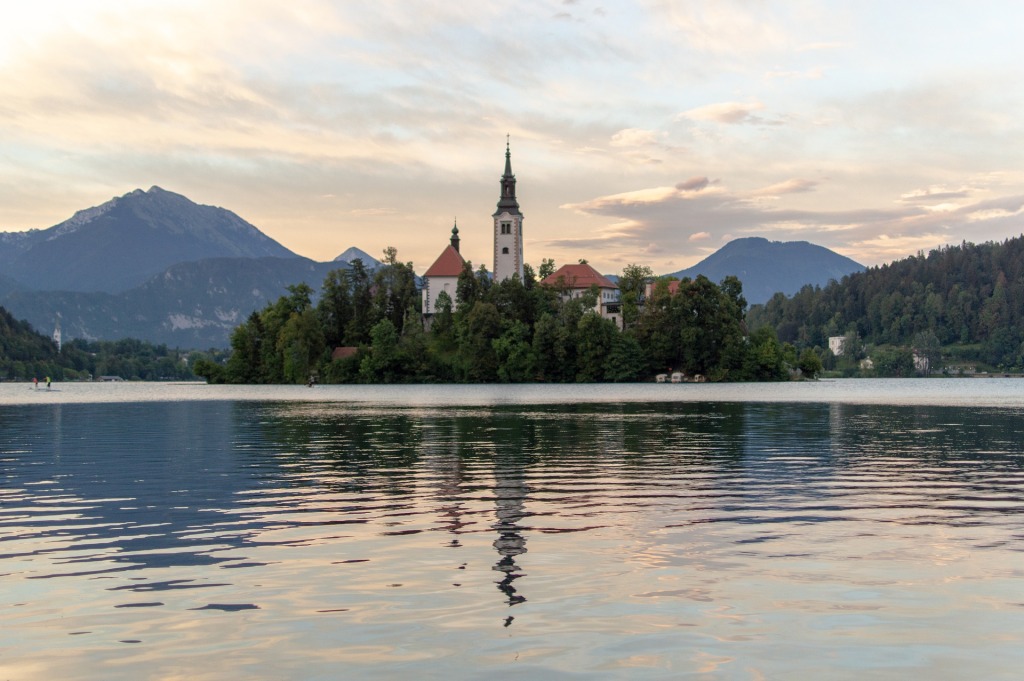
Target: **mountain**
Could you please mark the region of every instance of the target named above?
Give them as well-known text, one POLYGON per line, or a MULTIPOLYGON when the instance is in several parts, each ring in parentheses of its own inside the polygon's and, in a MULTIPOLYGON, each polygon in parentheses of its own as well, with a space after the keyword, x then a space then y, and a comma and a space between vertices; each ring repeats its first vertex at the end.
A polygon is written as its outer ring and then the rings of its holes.
POLYGON ((52 330, 59 312, 64 338, 106 339, 111 340, 129 337, 184 348, 227 347, 232 330, 254 311, 259 310, 288 292, 286 286, 305 282, 317 292, 329 271, 347 266, 338 262, 319 263, 300 257, 268 258, 217 258, 176 264, 143 284, 122 293, 59 291, 13 291, 0 298, 0 303, 19 319, 25 319, 37 329, 52 330))
POLYGON ((0 274, 0 299, 12 292, 23 289, 24 287, 8 277, 0 274))
POLYGON ((954 362, 980 362, 1001 370, 1024 371, 1024 280, 1024 235, 999 242, 947 246, 857 273, 820 289, 805 288, 789 298, 780 296, 750 311, 747 322, 753 330, 765 324, 774 327, 781 341, 827 349, 829 337, 854 333, 861 345, 895 346, 930 352, 939 347, 954 362))
POLYGON ((368 271, 373 271, 384 265, 381 262, 355 246, 348 248, 348 249, 334 259, 334 262, 341 262, 350 263, 357 259, 361 259, 364 266, 368 271))
POLYGON ((838 281, 847 275, 866 270, 863 265, 823 247, 806 242, 777 242, 758 237, 733 240, 694 266, 671 275, 681 279, 685 277, 694 278, 700 274, 718 283, 727 276, 734 275, 743 283, 743 294, 749 304, 764 304, 778 291, 790 296, 806 285, 826 286, 832 279, 838 281))
POLYGON ((70 219, 48 229, 14 233, 0 233, 0 273, 30 289, 48 291, 99 292, 116 293, 137 286, 175 264, 212 258, 298 257, 295 253, 263 234, 255 227, 226 209, 196 204, 185 197, 154 186, 148 191, 136 190, 95 207, 79 211, 70 219))

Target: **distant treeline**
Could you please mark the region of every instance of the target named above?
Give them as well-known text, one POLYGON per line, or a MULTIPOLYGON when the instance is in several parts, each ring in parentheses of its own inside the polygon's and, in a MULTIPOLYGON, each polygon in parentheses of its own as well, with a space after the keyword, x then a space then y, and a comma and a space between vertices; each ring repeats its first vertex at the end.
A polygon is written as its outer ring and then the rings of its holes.
POLYGON ((454 300, 442 293, 428 329, 422 324, 420 298, 411 264, 399 262, 395 248, 385 249, 384 266, 371 275, 357 259, 349 270, 333 270, 326 278, 316 305, 311 287, 304 284, 289 287, 289 294, 251 316, 232 333, 230 359, 223 365, 208 361, 197 362, 195 372, 213 382, 246 383, 303 383, 313 374, 319 381, 335 383, 468 382, 583 382, 652 380, 656 373, 675 371, 712 380, 786 380, 798 366, 811 375, 821 368, 819 357, 810 351, 799 358, 793 346, 779 343, 768 327, 748 337, 744 326, 745 302, 739 280, 731 276, 718 285, 703 277, 682 282, 672 295, 666 281, 659 282, 643 305, 646 285, 653 277, 648 266, 628 265, 619 279, 624 330, 595 311, 597 289, 572 298, 566 290, 537 284, 556 269, 553 261, 545 259, 536 272, 526 264, 522 281, 517 276, 495 284, 483 266, 476 270, 467 262, 458 280, 454 300), (335 347, 358 347, 358 353, 332 360, 335 347))
POLYGON ((37 332, 26 322, 17 320, 4 308, 0 306, 0 380, 42 380, 48 376, 53 380, 88 380, 106 375, 119 376, 127 380, 195 380, 184 352, 132 339, 113 341, 89 341, 77 339, 63 344, 59 353, 56 343, 50 338, 37 332))
POLYGON ((789 299, 779 293, 763 306, 752 307, 747 317, 751 328, 774 327, 780 340, 804 348, 827 349, 829 336, 847 336, 858 351, 873 345, 885 354, 897 349, 931 357, 933 370, 939 362, 977 362, 1004 370, 1024 370, 1024 239, 1018 237, 1001 242, 967 243, 938 249, 848 276, 823 288, 806 287, 789 299))

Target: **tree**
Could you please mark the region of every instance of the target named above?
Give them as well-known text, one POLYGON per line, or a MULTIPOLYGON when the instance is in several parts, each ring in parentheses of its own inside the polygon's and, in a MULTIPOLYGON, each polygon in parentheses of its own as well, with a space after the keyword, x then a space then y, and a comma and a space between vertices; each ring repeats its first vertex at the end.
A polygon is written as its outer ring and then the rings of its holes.
POLYGON ((401 263, 397 258, 397 249, 389 247, 384 250, 384 265, 375 272, 374 279, 374 289, 373 300, 374 310, 373 319, 389 319, 401 335, 406 315, 409 309, 416 309, 419 302, 412 263, 401 263))
POLYGON ((643 266, 635 264, 627 264, 618 280, 622 309, 623 329, 631 328, 635 324, 640 313, 640 307, 644 297, 647 282, 653 278, 653 272, 649 266, 643 266))
POLYGON ((797 366, 800 370, 803 376, 810 378, 814 378, 822 372, 823 368, 821 359, 814 349, 807 347, 800 353, 797 366))
POLYGON ((521 321, 513 320, 501 336, 492 342, 498 364, 497 374, 499 381, 512 383, 525 382, 531 380, 533 363, 532 349, 529 343, 529 327, 521 321))
POLYGON ((913 376, 915 372, 912 351, 907 348, 889 346, 877 348, 872 355, 872 359, 875 373, 879 376, 886 377, 906 377, 913 376))
POLYGON ((370 277, 361 260, 357 258, 350 263, 351 296, 352 306, 352 316, 348 323, 345 334, 345 345, 351 346, 364 344, 368 342, 370 337, 370 330, 376 322, 374 306, 372 304, 372 298, 370 277))
POLYGON ((277 341, 278 348, 283 360, 282 365, 284 381, 294 383, 304 383, 316 372, 316 368, 324 358, 326 346, 318 318, 312 309, 306 309, 299 313, 293 313, 285 324, 277 341))
POLYGON ((614 346, 615 337, 618 333, 615 323, 590 310, 584 313, 577 324, 578 332, 576 382, 598 382, 604 378, 606 361, 614 346))
POLYGON ((456 287, 456 310, 468 311, 481 296, 481 291, 478 279, 473 272, 471 261, 465 261, 463 265, 462 269, 458 277, 456 287))
POLYGON ((646 361, 642 348, 634 336, 628 333, 619 333, 614 336, 612 347, 604 364, 604 379, 613 382, 632 382, 641 380, 646 370, 646 361))
POLYGON ((462 361, 462 377, 469 382, 494 382, 497 378, 498 362, 493 343, 501 334, 501 319, 495 305, 478 300, 455 328, 459 351, 462 361))
POLYGON ((371 344, 368 352, 360 362, 359 375, 361 381, 368 383, 392 383, 398 379, 400 374, 399 339, 397 330, 392 322, 386 318, 379 321, 371 331, 371 344))
POLYGON ((777 338, 773 329, 766 326, 759 329, 750 335, 748 346, 745 378, 750 380, 767 381, 777 381, 787 378, 787 373, 784 365, 782 347, 777 338))
POLYGON ((328 273, 324 280, 320 299, 318 303, 317 310, 324 333, 327 345, 331 348, 344 345, 346 331, 353 318, 353 304, 351 292, 352 285, 351 278, 347 270, 339 268, 328 273))
POLYGON ((245 323, 238 326, 232 333, 230 341, 231 355, 227 363, 224 374, 224 379, 230 383, 252 384, 264 382, 262 358, 262 346, 266 341, 264 329, 260 315, 254 311, 245 323))

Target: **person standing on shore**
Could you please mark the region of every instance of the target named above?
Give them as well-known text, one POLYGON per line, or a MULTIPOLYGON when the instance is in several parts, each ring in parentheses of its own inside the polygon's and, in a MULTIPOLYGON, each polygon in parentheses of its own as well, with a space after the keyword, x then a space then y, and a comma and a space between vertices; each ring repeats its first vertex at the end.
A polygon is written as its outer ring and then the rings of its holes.
POLYGON ((33 385, 34 389, 38 389, 38 379, 37 377, 33 377, 33 385))

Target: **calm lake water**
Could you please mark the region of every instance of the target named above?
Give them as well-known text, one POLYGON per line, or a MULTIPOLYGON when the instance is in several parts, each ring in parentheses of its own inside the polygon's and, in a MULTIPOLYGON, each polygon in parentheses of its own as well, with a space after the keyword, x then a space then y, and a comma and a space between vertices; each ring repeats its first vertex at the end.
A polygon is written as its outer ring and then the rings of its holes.
POLYGON ((1024 379, 860 380, 761 385, 258 387, 145 384, 63 384, 49 392, 0 383, 0 680, 67 679, 793 679, 1020 678, 1024 654, 1024 379))

